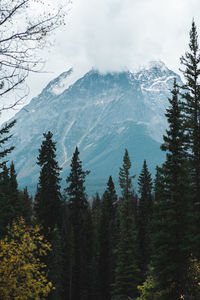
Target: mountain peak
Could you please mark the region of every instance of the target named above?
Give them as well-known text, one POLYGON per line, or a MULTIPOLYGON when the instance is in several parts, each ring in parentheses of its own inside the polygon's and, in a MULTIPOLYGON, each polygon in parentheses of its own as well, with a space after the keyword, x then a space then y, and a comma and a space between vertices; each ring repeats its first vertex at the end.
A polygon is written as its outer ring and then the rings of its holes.
POLYGON ((152 60, 145 64, 140 66, 134 73, 138 73, 144 71, 152 71, 152 69, 157 69, 163 72, 169 71, 169 70, 163 61, 159 60, 152 60))
POLYGON ((166 127, 166 121, 164 115, 165 109, 168 105, 169 92, 173 85, 173 78, 178 76, 161 62, 153 61, 139 72, 135 73, 129 71, 101 73, 93 69, 86 74, 82 74, 76 70, 70 69, 51 81, 36 98, 15 116, 18 121, 11 133, 13 134, 12 142, 16 147, 9 157, 15 162, 20 186, 27 186, 34 190, 38 179, 39 168, 36 164, 36 159, 42 139, 42 134, 50 130, 54 135, 58 151, 57 157, 60 165, 63 169, 63 179, 67 176, 72 155, 76 146, 80 148, 81 158, 84 163, 85 169, 91 170, 91 174, 88 178, 88 189, 90 194, 98 191, 102 191, 109 175, 113 175, 117 183, 118 169, 121 163, 121 159, 125 148, 129 149, 130 155, 134 157, 135 162, 134 166, 136 174, 139 174, 144 158, 152 162, 151 172, 156 164, 160 164, 162 154, 159 148, 159 143, 166 127))
POLYGON ((160 60, 157 61, 153 60, 154 61, 150 61, 148 64, 148 66, 150 69, 155 68, 162 69, 160 70, 164 71, 168 70, 167 65, 166 67, 165 63, 160 60))

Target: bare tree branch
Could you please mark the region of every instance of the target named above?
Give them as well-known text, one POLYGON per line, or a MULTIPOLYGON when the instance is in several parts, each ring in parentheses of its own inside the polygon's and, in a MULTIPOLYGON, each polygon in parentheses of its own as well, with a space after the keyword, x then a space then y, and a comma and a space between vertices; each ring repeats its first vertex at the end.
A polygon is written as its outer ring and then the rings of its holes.
MULTIPOLYGON (((38 72, 42 67, 44 62, 40 59, 38 59, 37 50, 43 47, 50 33, 64 23, 64 13, 62 8, 58 7, 57 11, 49 9, 48 12, 48 5, 41 0, 0 0, 0 100, 12 91, 21 88, 25 82, 25 80, 30 72, 38 72), (35 9, 35 13, 31 13, 34 5, 41 5, 38 7, 44 8, 42 14, 35 9)), ((1 110, 10 109, 15 107, 19 102, 18 98, 15 102, 7 106, 2 106, 1 110)), ((66 0, 66 4, 69 4, 70 0, 66 0)))

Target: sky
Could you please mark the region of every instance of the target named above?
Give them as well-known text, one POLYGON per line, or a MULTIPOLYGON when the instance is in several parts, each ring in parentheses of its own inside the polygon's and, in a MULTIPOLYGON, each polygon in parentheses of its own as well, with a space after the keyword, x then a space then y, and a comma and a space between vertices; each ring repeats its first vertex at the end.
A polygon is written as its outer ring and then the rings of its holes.
MULTIPOLYGON (((30 74, 27 82, 30 91, 29 95, 23 103, 26 104, 43 89, 50 80, 72 67, 77 74, 81 76, 93 67, 102 72, 112 71, 120 71, 128 69, 133 71, 153 60, 161 60, 172 70, 179 72, 180 64, 180 56, 188 50, 189 32, 193 17, 195 21, 200 35, 200 4, 199 0, 96 0, 74 0, 70 5, 66 5, 67 0, 56 0, 65 5, 66 17, 65 16, 66 25, 61 27, 55 31, 50 38, 50 44, 47 44, 40 54, 45 61, 45 65, 41 74, 30 74)), ((10 111, 1 117, 2 122, 17 111, 10 111)))

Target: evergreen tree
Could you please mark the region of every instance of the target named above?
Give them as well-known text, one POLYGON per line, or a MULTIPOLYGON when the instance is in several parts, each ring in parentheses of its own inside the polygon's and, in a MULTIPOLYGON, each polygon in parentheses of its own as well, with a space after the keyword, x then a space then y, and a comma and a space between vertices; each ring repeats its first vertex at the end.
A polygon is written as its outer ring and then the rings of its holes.
POLYGON ((138 220, 138 205, 139 201, 138 196, 134 191, 134 189, 131 193, 130 199, 131 203, 131 207, 134 220, 134 223, 137 228, 138 220))
POLYGON ((69 175, 66 180, 68 186, 65 190, 67 194, 67 198, 69 210, 69 215, 71 227, 71 232, 73 232, 73 256, 71 260, 71 264, 70 268, 71 272, 70 283, 70 300, 76 300, 78 299, 83 300, 90 299, 90 271, 91 249, 91 224, 90 213, 88 203, 86 197, 84 182, 85 182, 85 178, 90 171, 82 171, 82 163, 79 158, 79 152, 77 146, 72 158, 71 166, 71 170, 69 175))
MULTIPOLYGON (((156 166, 156 171, 154 183, 154 204, 157 203, 162 196, 162 192, 164 189, 164 178, 162 173, 162 169, 160 167, 156 166)), ((155 210, 155 205, 154 208, 155 210)))
POLYGON ((119 181, 121 188, 123 198, 120 209, 119 228, 118 244, 117 244, 115 252, 116 252, 116 262, 114 283, 112 292, 114 296, 119 297, 119 299, 125 299, 129 297, 133 297, 137 295, 138 273, 139 275, 136 257, 136 228, 135 228, 132 210, 131 199, 132 191, 131 193, 132 180, 133 176, 130 176, 129 171, 131 164, 127 149, 126 148, 125 153, 123 160, 123 166, 120 170, 119 175, 119 181))
POLYGON ((1 149, 0 154, 0 234, 1 236, 5 235, 6 231, 6 227, 9 223, 13 221, 13 219, 15 216, 15 209, 13 205, 12 207, 10 196, 10 190, 11 186, 9 170, 6 165, 7 161, 3 161, 3 160, 14 148, 14 146, 13 146, 6 148, 5 145, 9 140, 12 136, 11 134, 9 135, 11 128, 15 125, 16 121, 16 120, 4 125, 0 130, 0 147, 5 149, 1 149))
POLYGON ((189 51, 181 58, 181 62, 184 68, 183 73, 186 83, 183 87, 182 97, 184 101, 183 106, 185 116, 184 120, 187 137, 188 154, 190 159, 191 168, 192 186, 193 195, 194 213, 196 224, 196 230, 195 234, 197 238, 195 243, 193 251, 200 257, 200 54, 198 42, 198 37, 195 23, 193 20, 190 34, 189 51))
POLYGON ((0 232, 5 235, 7 225, 13 222, 18 217, 21 215, 20 202, 18 187, 16 176, 15 168, 13 163, 12 162, 10 168, 7 168, 6 164, 3 164, 3 169, 1 173, 0 174, 0 221, 1 225, 0 226, 0 232))
POLYGON ((9 188, 9 192, 10 204, 14 209, 14 215, 15 219, 20 216, 21 216, 21 207, 20 203, 18 187, 16 171, 15 170, 14 163, 12 162, 10 167, 10 171, 9 188))
POLYGON ((11 205, 9 196, 10 180, 9 174, 9 170, 6 165, 4 163, 2 172, 0 174, 0 237, 4 236, 7 230, 6 229, 6 228, 11 221, 12 223, 15 213, 14 207, 11 205))
POLYGON ((54 281, 57 288, 57 292, 52 291, 48 296, 48 300, 52 300, 61 295, 63 288, 63 283, 58 275, 55 268, 55 272, 56 273, 52 272, 52 268, 51 264, 54 264, 57 259, 58 251, 59 247, 55 241, 55 232, 56 228, 60 229, 62 220, 61 215, 61 211, 62 199, 60 191, 60 173, 61 169, 58 164, 56 160, 56 143, 52 139, 53 135, 50 131, 43 134, 44 139, 39 150, 39 155, 37 159, 37 163, 41 168, 37 190, 35 198, 34 208, 38 222, 43 226, 43 231, 46 239, 53 244, 52 246, 52 250, 54 254, 54 258, 53 259, 50 253, 45 259, 44 262, 48 267, 48 272, 49 280, 54 283, 54 281))
POLYGON ((98 208, 99 206, 100 208, 101 199, 98 193, 97 192, 93 200, 92 205, 92 210, 94 210, 98 208))
POLYGON ((113 252, 116 246, 115 234, 114 229, 115 231, 115 223, 116 211, 117 197, 114 184, 111 176, 110 176, 107 184, 107 188, 103 195, 101 205, 101 209, 99 227, 99 270, 100 292, 99 299, 111 300, 111 284, 113 283, 114 269, 115 265, 114 256, 113 252))
POLYGON ((48 299, 55 300, 63 300, 64 298, 64 292, 65 278, 63 278, 64 271, 63 260, 64 262, 63 243, 62 238, 58 228, 56 227, 52 233, 51 235, 51 239, 52 249, 50 253, 48 261, 49 261, 48 267, 49 271, 49 277, 53 283, 55 290, 52 290, 49 296, 48 295, 48 299))
POLYGON ((100 300, 101 298, 101 289, 100 287, 101 285, 99 277, 99 251, 100 245, 99 232, 100 226, 101 206, 101 201, 102 201, 98 193, 97 192, 92 203, 92 208, 91 212, 92 220, 92 229, 93 227, 92 236, 92 252, 91 273, 92 276, 91 281, 91 293, 92 297, 90 298, 100 300))
POLYGON ((32 208, 32 197, 30 197, 26 186, 24 189, 24 190, 19 192, 20 203, 21 211, 21 215, 25 221, 29 224, 30 224, 32 213, 33 215, 32 208))
POLYGON ((131 189, 132 187, 132 178, 136 177, 134 176, 130 176, 130 174, 131 162, 129 156, 128 151, 129 150, 125 149, 125 153, 123 159, 123 165, 120 169, 119 176, 119 183, 121 188, 122 194, 123 199, 130 199, 130 197, 132 193, 131 189))
POLYGON ((191 195, 188 170, 188 162, 186 156, 186 146, 185 148, 186 139, 184 131, 184 124, 181 104, 178 98, 179 91, 175 81, 172 93, 172 98, 168 100, 171 106, 167 109, 166 116, 169 124, 169 128, 163 138, 164 142, 161 147, 162 151, 166 151, 166 161, 160 169, 157 169, 156 186, 156 193, 155 210, 153 226, 154 226, 152 243, 153 247, 152 263, 153 267, 157 291, 162 291, 162 296, 157 299, 175 300, 180 299, 181 295, 187 294, 186 288, 189 259, 191 252, 190 226, 191 220, 190 195, 191 195))
POLYGON ((152 182, 151 175, 148 170, 145 159, 142 170, 138 180, 139 191, 140 197, 139 196, 138 215, 138 232, 137 241, 138 259, 139 267, 141 271, 141 278, 143 282, 150 262, 151 249, 150 244, 151 225, 153 209, 152 192, 152 182))
POLYGON ((37 192, 35 198, 35 206, 34 206, 37 218, 39 222, 43 227, 46 234, 49 230, 51 231, 56 227, 54 226, 59 226, 61 209, 61 203, 60 184, 59 186, 60 178, 59 176, 61 169, 58 165, 58 162, 55 160, 56 156, 56 143, 52 141, 53 134, 50 132, 43 134, 44 140, 39 150, 39 154, 37 163, 41 168, 39 179, 39 183, 37 188, 37 192))
MULTIPOLYGON (((11 128, 15 125, 16 121, 17 120, 15 120, 11 122, 7 124, 7 122, 0 130, 0 147, 2 148, 7 141, 13 136, 11 135, 6 135, 9 134, 11 128)), ((2 157, 3 158, 8 154, 14 149, 14 146, 12 146, 8 148, 4 148, 1 152, 0 150, 0 168, 2 168, 5 163, 5 162, 2 161, 2 157)))
POLYGON ((138 275, 139 274, 137 265, 136 256, 136 232, 133 220, 133 217, 131 213, 131 204, 129 200, 124 200, 121 206, 120 211, 120 220, 119 237, 119 241, 116 250, 116 254, 117 258, 115 272, 115 278, 113 286, 113 290, 112 292, 114 297, 121 299, 127 299, 129 296, 131 299, 137 295, 138 275))

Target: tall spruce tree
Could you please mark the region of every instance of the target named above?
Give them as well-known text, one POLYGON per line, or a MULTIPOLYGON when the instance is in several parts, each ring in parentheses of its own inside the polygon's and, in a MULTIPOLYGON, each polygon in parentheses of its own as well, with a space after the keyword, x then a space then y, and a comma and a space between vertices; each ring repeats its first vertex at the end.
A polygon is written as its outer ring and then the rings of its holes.
POLYGON ((9 189, 9 193, 10 203, 11 205, 14 209, 14 217, 16 218, 20 216, 21 216, 21 206, 19 194, 18 187, 17 179, 17 175, 15 169, 14 163, 12 162, 10 166, 10 172, 9 189))
POLYGON ((91 216, 92 214, 92 228, 93 226, 92 235, 92 254, 91 275, 92 275, 91 282, 91 289, 92 299, 95 299, 100 300, 101 298, 101 289, 100 287, 101 285, 99 277, 99 250, 100 246, 99 237, 100 222, 101 212, 101 198, 97 192, 92 203, 91 216))
POLYGON ((15 216, 15 208, 11 205, 10 192, 10 183, 11 185, 9 170, 6 165, 7 161, 3 160, 14 148, 14 146, 7 147, 5 146, 12 136, 12 134, 8 134, 17 121, 15 120, 5 125, 0 129, 0 162, 0 235, 3 236, 6 232, 6 227, 9 223, 13 221, 13 219, 15 216))
POLYGON ((73 249, 70 265, 70 289, 69 293, 70 297, 70 300, 83 300, 90 299, 90 271, 91 249, 91 225, 90 212, 86 196, 84 182, 85 184, 85 179, 89 171, 82 171, 82 163, 79 158, 79 152, 77 146, 72 158, 71 165, 71 170, 69 175, 66 180, 68 186, 65 190, 67 194, 67 199, 69 211, 69 215, 71 227, 71 231, 73 235, 72 245, 73 249))
POLYGON ((119 239, 115 252, 116 254, 116 260, 115 275, 112 293, 114 297, 113 299, 127 299, 131 299, 137 295, 137 290, 139 270, 138 269, 136 255, 136 230, 134 224, 133 217, 131 211, 131 205, 130 200, 124 200, 120 208, 120 214, 119 239))
POLYGON ((130 176, 131 161, 130 160, 127 149, 126 148, 123 160, 123 165, 120 169, 119 176, 119 182, 121 187, 122 197, 121 205, 120 210, 118 243, 115 250, 116 256, 116 260, 115 275, 112 293, 117 299, 125 299, 134 297, 137 295, 138 273, 139 275, 136 256, 136 230, 134 222, 131 198, 132 193, 131 189, 132 185, 132 178, 135 176, 130 176))
POLYGON ((114 184, 111 175, 107 183, 107 188, 104 193, 102 198, 101 205, 100 217, 99 226, 99 233, 98 231, 99 239, 99 262, 98 260, 99 274, 100 292, 99 299, 111 300, 111 285, 113 282, 115 262, 114 257, 114 250, 116 246, 115 222, 116 214, 117 197, 114 184))
POLYGON ((1 238, 5 235, 6 231, 6 228, 11 221, 12 223, 15 213, 14 207, 11 205, 10 200, 10 192, 9 194, 10 183, 9 170, 6 165, 5 163, 3 166, 3 169, 0 174, 0 238, 1 238))
POLYGON ((139 196, 138 212, 137 223, 138 229, 137 242, 138 262, 141 273, 141 280, 144 281, 150 260, 151 251, 150 242, 152 214, 153 212, 152 189, 152 182, 151 175, 148 170, 147 164, 145 159, 142 170, 138 180, 139 191, 140 197, 139 196))
POLYGON ((184 101, 183 106, 185 117, 184 122, 188 140, 187 139, 188 153, 189 157, 191 166, 192 188, 195 222, 196 231, 195 232, 196 240, 193 251, 200 259, 200 52, 199 48, 197 31, 196 26, 193 20, 191 29, 190 34, 189 51, 181 58, 181 62, 184 68, 182 71, 185 78, 186 83, 183 87, 182 97, 184 101))
POLYGON ((0 222, 0 232, 2 232, 2 234, 5 234, 7 225, 12 223, 15 219, 21 215, 21 207, 17 181, 15 169, 13 162, 12 161, 10 168, 7 168, 6 163, 4 163, 2 168, 3 168, 2 172, 0 172, 0 222))
POLYGON ((181 295, 187 294, 186 288, 189 259, 191 252, 190 226, 191 220, 191 211, 190 198, 191 194, 188 170, 188 161, 186 155, 186 139, 184 131, 184 117, 182 113, 182 105, 178 98, 179 91, 175 81, 172 93, 172 98, 168 100, 171 106, 167 109, 166 116, 169 124, 169 128, 163 138, 164 142, 161 147, 162 151, 166 151, 166 161, 157 173, 157 185, 154 220, 153 223, 154 228, 152 241, 153 247, 152 263, 156 280, 156 291, 162 291, 162 296, 157 299, 175 300, 180 299, 181 295))
POLYGON ((32 208, 33 201, 31 196, 29 196, 28 190, 26 186, 24 189, 24 190, 19 192, 20 204, 21 212, 20 214, 26 222, 26 223, 30 224, 32 215, 33 215, 33 206, 32 208))
POLYGON ((61 169, 58 164, 56 160, 56 143, 52 139, 53 135, 50 131, 43 134, 44 138, 40 149, 37 163, 41 168, 35 201, 34 207, 38 221, 43 227, 46 234, 49 230, 51 231, 60 224, 61 205, 60 180, 60 173, 61 169))
POLYGON ((65 282, 66 278, 64 278, 64 266, 63 261, 64 263, 63 242, 62 237, 60 233, 58 228, 56 227, 52 233, 51 238, 51 242, 52 248, 49 256, 48 263, 48 267, 49 277, 53 283, 55 290, 52 290, 48 296, 48 299, 53 300, 63 300, 65 299, 64 290, 65 282))
POLYGON ((130 199, 130 198, 132 194, 132 179, 136 176, 131 176, 130 174, 131 162, 129 156, 128 151, 126 148, 125 151, 123 159, 123 165, 120 169, 119 174, 119 183, 121 188, 122 196, 123 199, 130 199))
MULTIPOLYGON (((11 122, 7 124, 7 122, 0 130, 0 148, 2 148, 5 144, 12 136, 13 135, 8 135, 10 131, 11 128, 15 125, 16 121, 17 120, 15 120, 11 122)), ((9 154, 14 148, 14 146, 12 146, 8 148, 4 148, 4 149, 0 151, 0 168, 2 168, 5 163, 2 159, 3 158, 9 154)))

